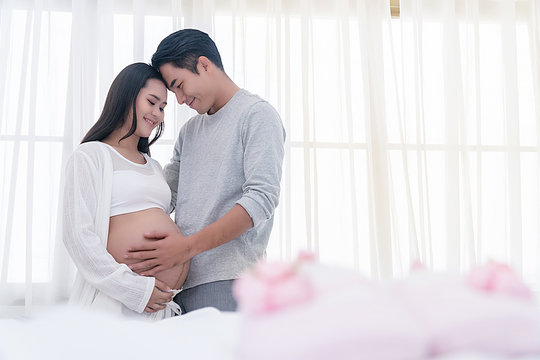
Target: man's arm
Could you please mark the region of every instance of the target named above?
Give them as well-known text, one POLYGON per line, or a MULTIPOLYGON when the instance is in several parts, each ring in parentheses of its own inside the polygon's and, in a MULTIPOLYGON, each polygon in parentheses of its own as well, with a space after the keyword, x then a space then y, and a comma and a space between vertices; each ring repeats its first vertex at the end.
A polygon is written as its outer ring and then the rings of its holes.
POLYGON ((138 263, 130 265, 131 270, 146 276, 152 276, 159 272, 188 261, 193 257, 203 252, 214 248, 224 244, 238 237, 251 228, 253 224, 251 217, 243 207, 236 204, 223 216, 198 232, 186 237, 179 232, 172 234, 164 233, 156 231, 151 233, 145 234, 145 238, 149 239, 153 239, 142 245, 129 249, 125 257, 127 259, 132 259, 145 260, 138 263))
POLYGON ((182 149, 183 139, 182 129, 174 146, 172 158, 170 159, 169 163, 164 166, 163 170, 163 174, 168 185, 171 191, 171 201, 169 209, 169 214, 173 212, 176 206, 177 194, 179 178, 179 174, 181 154, 182 149))
POLYGON ((245 180, 242 186, 243 195, 229 211, 219 219, 203 228, 198 232, 186 237, 179 233, 174 234, 154 233, 144 235, 149 239, 154 239, 143 245, 128 250, 127 259, 145 260, 132 266, 133 271, 146 275, 151 275, 187 261, 198 254, 226 243, 236 238, 252 227, 257 226, 271 218, 279 199, 281 172, 284 153, 285 133, 278 113, 265 102, 260 102, 251 109, 250 119, 242 124, 242 141, 244 148, 243 172, 245 180))

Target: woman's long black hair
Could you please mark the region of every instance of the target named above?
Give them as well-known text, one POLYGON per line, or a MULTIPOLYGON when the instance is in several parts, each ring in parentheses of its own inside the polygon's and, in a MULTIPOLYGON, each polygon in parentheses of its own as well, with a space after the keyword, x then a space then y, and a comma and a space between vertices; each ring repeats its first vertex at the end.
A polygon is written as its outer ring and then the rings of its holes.
MULTIPOLYGON (((122 140, 130 136, 135 132, 137 125, 136 100, 140 90, 144 87, 149 79, 156 79, 161 81, 165 84, 159 72, 150 65, 143 63, 134 63, 124 68, 116 77, 111 85, 100 117, 84 137, 81 143, 92 141, 102 141, 116 129, 122 127, 128 116, 131 108, 132 112, 132 124, 130 130, 119 140, 122 140)), ((149 147, 160 137, 163 131, 163 121, 158 125, 154 138, 149 142, 148 137, 141 137, 138 144, 139 151, 150 155, 149 147)))

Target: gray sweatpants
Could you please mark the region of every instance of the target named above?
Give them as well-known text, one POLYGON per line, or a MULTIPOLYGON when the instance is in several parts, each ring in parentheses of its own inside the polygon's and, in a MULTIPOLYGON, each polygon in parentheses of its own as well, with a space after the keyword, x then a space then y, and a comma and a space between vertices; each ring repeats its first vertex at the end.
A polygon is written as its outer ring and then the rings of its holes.
POLYGON ((237 307, 237 303, 232 294, 232 285, 234 280, 223 280, 199 285, 182 291, 174 297, 174 301, 182 308, 182 314, 205 307, 214 307, 221 311, 236 311, 237 307))

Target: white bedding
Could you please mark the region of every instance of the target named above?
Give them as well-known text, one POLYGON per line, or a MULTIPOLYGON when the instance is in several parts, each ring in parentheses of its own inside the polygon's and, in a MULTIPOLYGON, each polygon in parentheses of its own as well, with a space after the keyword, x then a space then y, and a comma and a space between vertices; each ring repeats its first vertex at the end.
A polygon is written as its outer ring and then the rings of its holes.
MULTIPOLYGON (((154 323, 122 320, 102 314, 86 312, 71 308, 60 307, 29 319, 0 319, 0 360, 41 359, 69 360, 76 359, 121 359, 140 360, 177 358, 182 359, 237 359, 236 352, 242 341, 237 335, 242 319, 241 314, 221 312, 212 308, 206 308, 181 316, 154 323)), ((461 352, 438 357, 437 360, 538 360, 540 357, 507 358, 503 357, 461 352)))
POLYGON ((235 359, 236 337, 238 322, 238 314, 220 312, 213 308, 206 308, 185 315, 156 322, 146 322, 135 320, 124 320, 99 313, 84 312, 78 309, 61 307, 26 320, 0 320, 0 360, 44 359, 65 360, 129 359, 134 360, 167 359, 235 359))

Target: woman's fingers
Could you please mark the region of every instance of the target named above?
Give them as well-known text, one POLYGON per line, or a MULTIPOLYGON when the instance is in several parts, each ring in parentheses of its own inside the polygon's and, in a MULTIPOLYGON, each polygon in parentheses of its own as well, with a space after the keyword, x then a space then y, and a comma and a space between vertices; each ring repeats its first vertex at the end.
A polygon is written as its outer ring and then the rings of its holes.
POLYGON ((156 310, 155 310, 149 306, 146 306, 144 311, 150 313, 156 312, 156 310))
POLYGON ((156 295, 155 298, 154 303, 161 304, 165 304, 171 301, 173 297, 172 294, 168 293, 165 293, 161 292, 161 294, 156 295))
POLYGON ((131 270, 140 274, 150 271, 158 265, 154 259, 150 259, 150 260, 143 261, 138 263, 128 265, 131 270))
POLYGON ((155 279, 155 287, 162 291, 163 292, 170 292, 171 290, 171 288, 162 281, 158 280, 160 279, 155 279))
POLYGON ((166 305, 164 304, 153 304, 150 306, 151 305, 147 305, 144 311, 150 313, 156 312, 158 311, 166 308, 166 305))
POLYGON ((138 273, 143 276, 154 276, 158 273, 166 269, 163 266, 159 265, 150 269, 141 271, 139 272, 138 273))
MULTIPOLYGON (((157 302, 157 301, 155 302, 149 302, 145 308, 144 312, 155 312, 166 308, 166 303, 157 302)), ((159 299, 158 301, 160 301, 159 299)))
POLYGON ((160 299, 159 300, 158 302, 165 303, 169 302, 173 299, 174 294, 168 285, 167 285, 163 282, 157 279, 155 279, 155 287, 154 291, 156 292, 156 299, 160 299))
POLYGON ((172 301, 174 294, 170 288, 163 282, 155 278, 155 284, 150 298, 144 311, 149 313, 158 311, 166 308, 166 304, 171 301, 172 301))
POLYGON ((173 294, 171 293, 162 293, 162 295, 160 296, 158 296, 158 301, 161 303, 167 303, 173 300, 173 294))
POLYGON ((167 307, 166 306, 165 304, 155 304, 151 306, 153 307, 152 308, 156 311, 161 310, 167 307))

